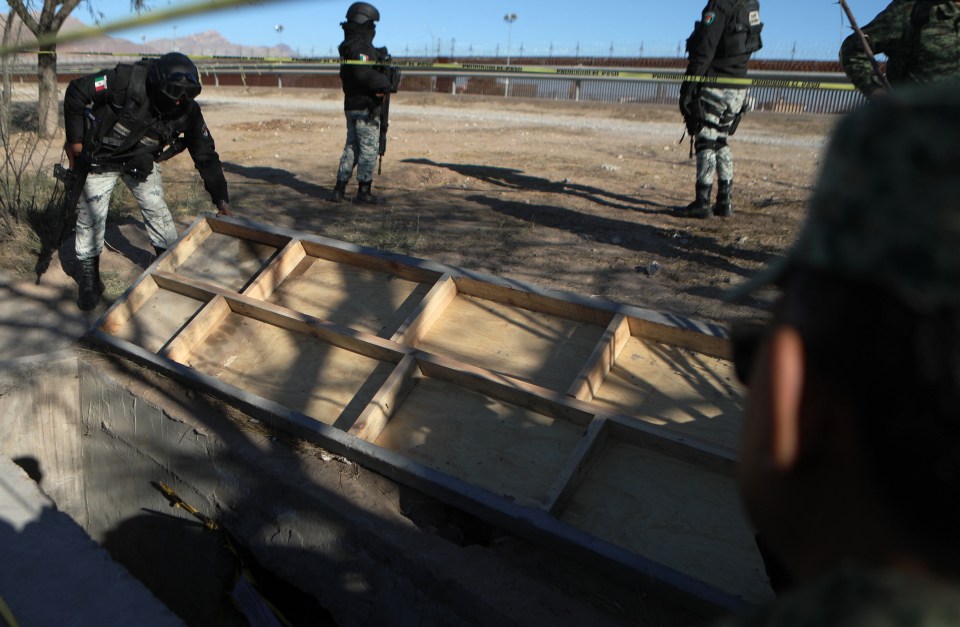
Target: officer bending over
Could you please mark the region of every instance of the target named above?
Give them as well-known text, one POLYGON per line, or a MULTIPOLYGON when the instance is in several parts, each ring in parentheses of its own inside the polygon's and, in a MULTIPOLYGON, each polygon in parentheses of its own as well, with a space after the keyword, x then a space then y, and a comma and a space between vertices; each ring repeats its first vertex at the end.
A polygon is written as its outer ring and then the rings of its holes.
MULTIPOLYGON (((356 166, 359 191, 353 201, 360 203, 376 203, 379 199, 370 192, 376 161, 379 151, 380 111, 385 95, 391 91, 391 81, 382 70, 373 65, 351 64, 342 64, 340 71, 344 96, 344 106, 347 128, 346 142, 341 157, 333 197, 333 201, 340 202, 344 200, 347 185, 356 166)), ((381 18, 378 10, 370 4, 363 2, 354 2, 348 9, 345 22, 341 23, 346 38, 338 48, 341 59, 356 61, 386 61, 388 57, 386 48, 375 48, 373 44, 376 23, 381 18)))
POLYGON ((78 213, 75 240, 76 253, 80 265, 78 307, 83 310, 93 309, 105 288, 99 277, 99 257, 103 246, 106 221, 111 195, 118 178, 122 179, 138 202, 150 240, 158 256, 176 241, 177 233, 164 197, 159 162, 184 149, 188 150, 219 215, 230 215, 228 191, 219 156, 198 104, 194 100, 201 90, 197 67, 184 54, 173 52, 156 59, 125 64, 71 81, 65 93, 64 104, 66 139, 65 150, 71 170, 75 169, 79 157, 90 164, 78 213))

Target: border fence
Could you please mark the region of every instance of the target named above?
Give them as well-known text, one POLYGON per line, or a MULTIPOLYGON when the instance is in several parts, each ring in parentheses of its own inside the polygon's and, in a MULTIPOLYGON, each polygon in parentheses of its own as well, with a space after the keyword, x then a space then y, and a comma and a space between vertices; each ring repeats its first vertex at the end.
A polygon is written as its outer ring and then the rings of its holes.
MULTIPOLYGON (((399 91, 571 101, 673 105, 677 102, 685 65, 684 59, 619 58, 603 59, 556 58, 517 58, 508 67, 495 58, 457 58, 455 62, 448 58, 401 57, 393 59, 405 73, 399 91)), ((749 100, 754 110, 789 113, 834 114, 847 112, 861 105, 865 100, 851 85, 836 62, 763 60, 751 62, 749 100)), ((340 89, 339 59, 287 59, 224 57, 193 54, 205 82, 227 86, 340 89)), ((138 58, 136 53, 105 55, 65 53, 58 57, 59 80, 63 82, 113 64, 138 58)), ((21 54, 16 65, 16 77, 22 82, 31 82, 30 58, 35 62, 36 56, 21 54)))

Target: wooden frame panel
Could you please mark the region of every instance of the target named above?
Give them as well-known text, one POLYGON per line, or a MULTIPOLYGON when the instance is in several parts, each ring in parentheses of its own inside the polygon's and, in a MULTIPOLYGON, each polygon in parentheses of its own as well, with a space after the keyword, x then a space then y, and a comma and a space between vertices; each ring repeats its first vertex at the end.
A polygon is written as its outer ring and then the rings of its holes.
POLYGON ((259 417, 522 535, 645 577, 646 585, 672 589, 697 600, 729 608, 764 595, 751 582, 732 585, 706 576, 692 553, 714 556, 724 540, 742 546, 742 529, 731 522, 740 507, 732 486, 736 452, 731 429, 715 434, 711 426, 740 413, 735 386, 729 382, 727 341, 721 329, 697 322, 617 304, 544 291, 427 262, 229 218, 202 217, 104 316, 93 337, 129 356, 204 387, 259 417), (287 300, 274 297, 310 272, 314 299, 327 299, 351 273, 372 286, 370 293, 380 295, 379 280, 417 285, 424 294, 408 295, 394 322, 377 328, 356 320, 349 307, 309 310, 296 292, 287 300), (160 291, 193 299, 201 305, 157 354, 131 343, 118 333, 160 291), (206 248, 225 249, 223 237, 254 244, 256 268, 226 281, 190 261, 202 258, 206 248), (683 512, 690 502, 703 504, 727 523, 710 526, 702 539, 687 537, 698 529, 677 523, 677 539, 699 549, 684 552, 654 538, 670 512, 683 512), (480 324, 457 310, 483 308, 480 324), (718 410, 717 390, 730 394, 728 405, 718 410))

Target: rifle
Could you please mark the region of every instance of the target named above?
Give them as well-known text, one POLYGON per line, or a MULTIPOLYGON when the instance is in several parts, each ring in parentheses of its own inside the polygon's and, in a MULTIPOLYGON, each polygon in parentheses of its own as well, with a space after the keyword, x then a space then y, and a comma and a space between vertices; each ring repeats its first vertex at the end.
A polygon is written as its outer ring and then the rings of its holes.
POLYGON ((92 155, 99 122, 89 109, 85 109, 85 128, 82 152, 75 157, 73 169, 64 168, 60 163, 54 165, 53 175, 55 179, 63 183, 64 191, 56 213, 55 237, 48 232, 41 238, 42 244, 35 269, 37 285, 48 268, 54 251, 60 248, 76 222, 78 204, 92 165, 92 155))
POLYGON ((888 91, 892 91, 892 88, 886 76, 882 71, 867 37, 859 26, 851 10, 845 0, 839 0, 839 3, 844 11, 852 28, 857 34, 861 44, 866 54, 869 59, 874 73, 884 88, 888 91))
MULTIPOLYGON (((390 82, 390 89, 384 96, 380 111, 379 161, 378 170, 378 176, 382 171, 382 159, 386 151, 387 141, 387 133, 389 125, 390 94, 398 91, 401 78, 401 72, 399 68, 395 66, 383 65, 378 67, 387 77, 390 82)), ((388 64, 391 60, 391 56, 385 53, 385 48, 382 57, 382 61, 388 64)))

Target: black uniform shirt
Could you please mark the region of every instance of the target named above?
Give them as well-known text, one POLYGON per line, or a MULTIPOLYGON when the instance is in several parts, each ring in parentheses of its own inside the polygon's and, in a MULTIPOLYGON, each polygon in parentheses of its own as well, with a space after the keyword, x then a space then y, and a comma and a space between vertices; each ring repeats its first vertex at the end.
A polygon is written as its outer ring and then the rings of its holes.
MULTIPOLYGON (((141 117, 137 121, 141 126, 137 129, 131 129, 131 133, 142 133, 143 139, 130 149, 118 154, 113 153, 110 147, 102 144, 92 155, 95 162, 122 169, 131 160, 147 152, 154 160, 169 142, 182 132, 187 148, 214 204, 229 200, 227 186, 220 159, 198 103, 191 101, 171 116, 163 116, 152 106, 143 108, 141 117)), ((70 82, 64 97, 64 117, 67 143, 82 143, 84 134, 84 109, 90 107, 95 118, 104 121, 115 120, 122 108, 132 74, 129 69, 118 67, 75 79, 70 82)), ((109 134, 109 129, 103 128, 100 135, 109 134)), ((144 88, 143 92, 149 100, 149 90, 144 88)))
MULTIPOLYGON (((741 78, 747 75, 747 64, 752 52, 744 51, 744 44, 753 28, 759 44, 759 3, 755 1, 731 0, 710 0, 687 43, 688 60, 687 75, 741 78)), ((725 85, 725 87, 738 87, 735 85, 725 85)))
MULTIPOLYGON (((372 112, 382 103, 382 99, 375 94, 389 92, 392 86, 386 75, 371 65, 351 64, 341 64, 340 74, 344 93, 344 111, 368 110, 372 112)), ((345 30, 345 39, 338 48, 341 58, 346 60, 375 62, 381 59, 381 50, 376 48, 371 44, 375 32, 371 29, 361 29, 355 30, 348 24, 349 30, 345 30)))

